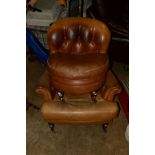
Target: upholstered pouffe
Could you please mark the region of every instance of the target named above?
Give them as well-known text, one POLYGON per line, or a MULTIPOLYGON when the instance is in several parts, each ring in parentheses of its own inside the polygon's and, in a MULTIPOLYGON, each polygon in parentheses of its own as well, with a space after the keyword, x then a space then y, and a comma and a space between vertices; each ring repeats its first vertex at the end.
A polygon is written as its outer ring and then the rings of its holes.
POLYGON ((95 54, 97 53, 93 53, 81 55, 68 54, 62 53, 54 53, 48 60, 48 68, 50 75, 50 81, 52 86, 58 91, 73 94, 81 94, 96 91, 104 84, 106 74, 109 66, 109 62, 108 57, 106 54, 101 53, 95 54))

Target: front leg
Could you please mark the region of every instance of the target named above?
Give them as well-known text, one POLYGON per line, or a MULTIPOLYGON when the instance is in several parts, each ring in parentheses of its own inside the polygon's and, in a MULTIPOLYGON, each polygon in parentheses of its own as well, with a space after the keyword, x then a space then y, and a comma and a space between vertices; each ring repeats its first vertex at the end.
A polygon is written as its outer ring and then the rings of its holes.
POLYGON ((53 133, 54 131, 54 127, 56 126, 52 123, 48 123, 49 127, 50 128, 53 133))
POLYGON ((65 102, 64 97, 64 92, 57 92, 57 94, 62 103, 64 103, 65 102))
POLYGON ((102 126, 104 132, 107 133, 107 131, 108 123, 104 123, 102 126))
POLYGON ((94 90, 91 94, 91 98, 94 104, 95 103, 98 101, 96 99, 97 95, 97 94, 94 90))

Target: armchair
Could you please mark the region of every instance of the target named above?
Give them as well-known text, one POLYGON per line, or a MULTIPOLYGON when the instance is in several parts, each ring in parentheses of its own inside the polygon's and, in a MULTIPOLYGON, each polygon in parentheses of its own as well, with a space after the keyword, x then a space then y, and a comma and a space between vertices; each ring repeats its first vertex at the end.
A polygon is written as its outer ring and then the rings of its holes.
POLYGON ((51 127, 51 123, 75 123, 89 123, 87 124, 96 123, 101 123, 105 125, 111 121, 116 116, 118 112, 118 108, 117 104, 113 100, 115 95, 122 90, 109 70, 109 61, 107 51, 110 41, 110 32, 107 26, 103 23, 97 20, 87 18, 75 17, 69 17, 71 18, 62 19, 57 21, 49 28, 48 33, 48 43, 50 51, 50 55, 47 62, 47 70, 44 76, 44 82, 41 82, 39 87, 36 90, 36 92, 42 94, 44 98, 44 103, 42 107, 42 113, 45 120, 49 123, 51 128, 53 129, 53 124, 51 127))

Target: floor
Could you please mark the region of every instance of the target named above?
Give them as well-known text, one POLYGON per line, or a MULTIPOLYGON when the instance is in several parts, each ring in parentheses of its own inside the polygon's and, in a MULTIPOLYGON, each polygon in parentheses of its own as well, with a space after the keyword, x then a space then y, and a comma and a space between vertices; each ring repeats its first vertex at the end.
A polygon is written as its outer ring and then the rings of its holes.
MULTIPOLYGON (((113 121, 108 127, 107 133, 103 132, 101 125, 60 125, 56 124, 54 133, 49 129, 48 124, 44 121, 38 108, 40 108, 42 103, 42 97, 35 93, 35 89, 38 81, 41 75, 44 71, 46 67, 37 60, 33 61, 34 62, 27 61, 26 75, 27 77, 26 83, 27 85, 26 94, 28 103, 29 101, 34 106, 30 106, 27 110, 26 122, 27 126, 26 129, 26 133, 27 155, 129 155, 129 145, 125 138, 125 132, 128 122, 121 107, 119 116, 115 119, 113 121)), ((122 78, 128 79, 128 70, 124 69, 124 65, 114 62, 113 65, 113 70, 122 78)))

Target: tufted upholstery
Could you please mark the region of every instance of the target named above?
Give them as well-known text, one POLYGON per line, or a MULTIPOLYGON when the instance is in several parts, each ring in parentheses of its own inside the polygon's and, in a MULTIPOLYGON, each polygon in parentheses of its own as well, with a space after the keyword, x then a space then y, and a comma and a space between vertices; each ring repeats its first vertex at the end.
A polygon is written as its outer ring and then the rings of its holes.
POLYGON ((99 21, 87 18, 73 17, 69 18, 63 19, 57 21, 49 28, 48 33, 48 43, 50 51, 50 55, 47 63, 48 65, 48 71, 49 71, 51 87, 54 87, 58 91, 65 92, 73 94, 82 94, 91 92, 96 91, 104 85, 104 80, 109 66, 109 62, 107 54, 107 49, 109 45, 110 39, 110 32, 106 25, 99 21))
POLYGON ((98 53, 96 52, 102 53, 106 53, 110 40, 110 32, 106 25, 101 22, 97 20, 87 18, 73 17, 72 18, 68 18, 60 20, 56 22, 49 28, 48 33, 48 41, 49 47, 52 53, 60 52, 67 53, 77 54, 92 53, 98 53))

